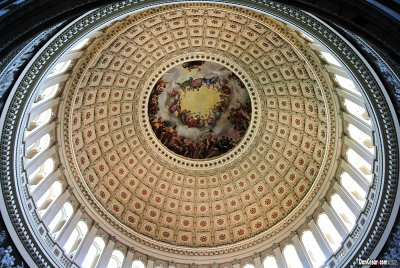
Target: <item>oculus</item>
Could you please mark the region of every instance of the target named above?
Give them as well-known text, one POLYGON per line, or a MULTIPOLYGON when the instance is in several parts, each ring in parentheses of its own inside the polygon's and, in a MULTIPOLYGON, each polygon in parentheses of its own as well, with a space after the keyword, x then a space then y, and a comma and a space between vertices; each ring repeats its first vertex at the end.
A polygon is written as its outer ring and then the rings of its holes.
POLYGON ((189 61, 174 67, 165 73, 156 83, 150 95, 148 106, 148 116, 154 133, 161 143, 176 154, 193 159, 204 159, 216 157, 229 151, 237 145, 245 134, 250 123, 252 110, 249 95, 242 81, 232 71, 217 63, 205 61, 189 61))

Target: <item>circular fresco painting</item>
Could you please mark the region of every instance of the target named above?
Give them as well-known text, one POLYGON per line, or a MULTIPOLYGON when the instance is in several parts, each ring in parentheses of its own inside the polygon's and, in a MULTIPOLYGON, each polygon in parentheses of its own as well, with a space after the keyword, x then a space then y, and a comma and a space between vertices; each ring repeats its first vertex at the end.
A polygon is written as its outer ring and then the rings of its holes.
POLYGON ((251 117, 251 104, 248 92, 240 79, 230 70, 223 66, 213 62, 203 61, 190 61, 174 67, 167 72, 158 80, 151 93, 148 105, 148 114, 153 131, 161 143, 175 153, 191 159, 204 159, 216 157, 229 151, 238 144, 248 128, 251 117))

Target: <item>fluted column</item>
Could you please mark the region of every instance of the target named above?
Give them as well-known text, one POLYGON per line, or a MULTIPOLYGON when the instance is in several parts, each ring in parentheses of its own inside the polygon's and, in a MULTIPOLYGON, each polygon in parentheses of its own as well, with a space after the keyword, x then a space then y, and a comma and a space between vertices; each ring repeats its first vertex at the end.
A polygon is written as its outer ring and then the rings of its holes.
POLYGON ((341 162, 341 166, 345 172, 347 172, 363 190, 367 193, 369 190, 369 183, 365 177, 361 175, 359 171, 355 169, 349 164, 346 161, 342 160, 341 162))
POLYGON ((343 241, 347 236, 348 232, 343 222, 339 217, 333 210, 327 202, 325 202, 322 206, 326 214, 341 237, 343 241))
POLYGON ((171 268, 175 268, 176 266, 176 265, 175 261, 169 261, 168 267, 171 268))
POLYGON ((57 240, 60 247, 64 247, 64 246, 68 240, 68 239, 79 221, 81 218, 83 214, 82 208, 81 210, 79 207, 71 219, 66 223, 66 227, 62 230, 57 240))
POLYGON ((348 147, 352 149, 362 158, 368 163, 371 165, 372 168, 374 160, 374 155, 368 150, 364 147, 359 144, 352 139, 348 137, 344 137, 344 142, 348 147))
POLYGON ((55 129, 55 121, 52 122, 47 124, 41 127, 39 128, 41 129, 36 130, 32 133, 25 137, 24 142, 26 150, 27 149, 42 137, 54 129, 55 129))
POLYGON ((259 253, 254 253, 253 255, 253 259, 255 266, 255 268, 263 268, 263 266, 261 260, 261 254, 259 253))
POLYGON ((312 268, 313 266, 311 261, 304 246, 301 242, 297 234, 295 234, 292 236, 292 240, 294 244, 295 249, 304 268, 308 268, 308 267, 312 268))
POLYGON ((309 226, 313 235, 321 249, 326 259, 330 257, 332 255, 333 251, 330 246, 329 243, 326 238, 322 232, 315 223, 313 219, 310 219, 308 222, 308 226, 309 226))
POLYGON ((148 258, 147 263, 147 264, 146 268, 153 268, 154 266, 155 260, 151 258, 148 258))
POLYGON ((236 259, 235 258, 232 262, 232 267, 235 268, 240 268, 240 261, 236 259))
POLYGON ((25 158, 24 161, 24 166, 25 170, 28 175, 28 176, 33 173, 36 169, 40 167, 40 165, 44 163, 44 161, 53 156, 56 152, 56 148, 55 146, 51 146, 50 148, 42 152, 33 159, 29 159, 25 158))
POLYGON ((282 254, 282 253, 279 246, 274 244, 275 249, 274 247, 273 251, 275 256, 276 262, 279 268, 286 268, 288 267, 283 255, 282 254))
POLYGON ((37 186, 34 189, 31 193, 33 199, 35 203, 41 198, 56 180, 62 176, 61 171, 58 169, 57 169, 54 171, 45 178, 41 180, 44 180, 37 186))
POLYGON ((70 189, 66 189, 50 206, 43 215, 42 218, 43 223, 47 226, 49 226, 49 225, 54 218, 71 195, 70 189))
POLYGON ((79 248, 77 253, 75 255, 75 263, 79 266, 81 266, 84 260, 86 255, 90 248, 99 229, 99 225, 97 223, 93 223, 91 228, 89 232, 85 237, 82 242, 79 248))
POLYGON ((127 249, 127 253, 125 257, 122 265, 121 268, 131 268, 132 266, 133 259, 134 253, 134 249, 131 247, 127 249))
POLYGON ((345 204, 346 204, 356 217, 357 217, 361 210, 361 208, 359 204, 343 189, 343 187, 336 182, 335 182, 333 187, 338 195, 341 197, 345 204))
POLYGON ((115 238, 113 237, 109 239, 109 240, 106 247, 102 253, 98 262, 96 268, 107 268, 107 266, 111 257, 115 244, 115 238))

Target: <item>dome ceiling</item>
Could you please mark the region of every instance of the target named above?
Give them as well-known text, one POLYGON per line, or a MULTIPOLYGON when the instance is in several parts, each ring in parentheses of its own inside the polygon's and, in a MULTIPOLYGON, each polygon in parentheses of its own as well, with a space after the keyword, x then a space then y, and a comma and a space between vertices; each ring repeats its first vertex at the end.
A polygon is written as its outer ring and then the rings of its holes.
POLYGON ((181 4, 150 9, 127 17, 109 26, 101 37, 88 47, 86 55, 74 66, 72 81, 66 88, 62 122, 68 165, 79 185, 79 190, 101 217, 127 237, 148 245, 168 250, 165 244, 180 246, 185 250, 202 247, 211 248, 230 244, 233 251, 243 246, 235 243, 246 240, 250 246, 269 238, 285 228, 301 214, 317 193, 330 166, 333 152, 335 116, 325 77, 307 49, 301 37, 280 22, 259 13, 234 7, 214 4, 181 4), (179 138, 184 136, 188 140, 204 146, 205 153, 196 155, 196 147, 179 150, 179 138), (223 133, 233 139, 226 150, 216 145, 223 133), (161 131, 155 125, 161 122, 161 131))

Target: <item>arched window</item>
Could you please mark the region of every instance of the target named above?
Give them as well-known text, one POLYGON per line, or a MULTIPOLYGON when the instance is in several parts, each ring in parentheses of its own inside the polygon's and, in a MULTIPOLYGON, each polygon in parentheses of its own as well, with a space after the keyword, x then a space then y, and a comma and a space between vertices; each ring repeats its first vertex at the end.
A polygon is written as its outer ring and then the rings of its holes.
POLYGON ((139 260, 134 260, 132 264, 131 268, 145 268, 145 266, 143 262, 139 260))
POLYGON ((68 60, 68 61, 61 62, 57 64, 56 65, 48 76, 47 78, 50 78, 62 73, 63 73, 69 68, 71 61, 72 60, 68 60))
POLYGON ((355 224, 356 220, 356 216, 353 213, 340 197, 338 194, 333 194, 331 198, 331 205, 333 209, 334 209, 341 219, 345 225, 349 232, 352 229, 355 224))
POLYGON ((329 244, 333 251, 336 251, 340 246, 342 240, 339 234, 326 214, 322 214, 318 217, 317 224, 318 226, 326 238, 329 244))
POLYGON ((43 195, 37 202, 36 204, 39 211, 39 214, 43 215, 44 213, 49 207, 57 198, 61 193, 62 191, 62 186, 61 182, 57 181, 55 181, 52 185, 43 195))
POLYGON ((363 121, 369 125, 371 125, 371 121, 365 109, 362 107, 347 99, 346 98, 344 102, 347 112, 355 116, 363 121))
POLYGON ((349 79, 337 74, 335 74, 335 78, 338 83, 341 87, 349 90, 359 95, 362 95, 356 87, 354 83, 349 79))
POLYGON ((66 202, 61 209, 56 215, 49 225, 48 227, 50 232, 51 234, 52 232, 54 239, 57 236, 73 213, 73 208, 70 202, 66 202))
POLYGON ((26 157, 29 159, 31 159, 42 152, 46 149, 47 149, 50 144, 50 142, 51 138, 49 134, 46 134, 43 136, 37 141, 29 147, 27 149, 26 157))
POLYGON ((311 231, 305 231, 302 236, 301 240, 307 252, 308 256, 309 256, 314 267, 319 267, 324 263, 325 259, 325 257, 322 251, 314 237, 311 231))
POLYGON ((247 264, 242 267, 244 268, 255 268, 255 266, 251 264, 247 264))
POLYGON ((369 136, 353 125, 351 124, 348 125, 348 130, 349 136, 362 146, 373 154, 374 152, 374 147, 372 143, 371 137, 369 136))
POLYGON ((124 258, 124 254, 119 250, 114 250, 112 253, 111 257, 107 266, 107 268, 121 268, 121 267, 123 263, 124 258))
POLYGON ((365 160, 357 153, 352 149, 349 149, 347 152, 347 158, 349 163, 354 167, 360 171, 369 182, 373 181, 372 180, 372 178, 371 165, 365 160))
POLYGON ((329 53, 327 52, 321 51, 321 55, 322 57, 327 63, 338 66, 341 66, 339 62, 329 53))
POLYGON ((271 256, 268 256, 264 259, 263 264, 264 268, 278 268, 278 266, 276 262, 275 257, 271 256))
POLYGON ((91 268, 95 267, 98 261, 105 246, 105 243, 103 239, 99 237, 95 237, 92 244, 89 249, 82 264, 82 268, 91 268))
POLYGON ((37 104, 37 103, 50 99, 55 96, 58 91, 59 87, 59 84, 55 84, 55 85, 48 87, 42 90, 41 91, 38 95, 34 102, 37 104))
POLYGON ((52 116, 52 109, 50 108, 38 115, 32 119, 31 120, 27 128, 27 132, 26 135, 28 135, 34 131, 34 130, 39 128, 49 122, 52 116))
POLYGON ((74 253, 77 249, 82 241, 88 230, 87 224, 83 221, 79 221, 64 246, 64 250, 66 254, 74 253))
POLYGON ((55 163, 53 159, 52 158, 48 158, 45 162, 38 167, 32 174, 28 175, 28 181, 30 188, 31 191, 44 179, 51 173, 53 172, 55 163))
POLYGON ((288 268, 298 268, 303 267, 303 266, 293 245, 288 245, 284 248, 283 253, 284 257, 287 264, 288 268))
POLYGON ((358 202, 362 208, 363 207, 365 203, 365 199, 366 193, 359 185, 347 172, 343 172, 340 177, 340 181, 344 189, 353 196, 354 200, 358 202))

